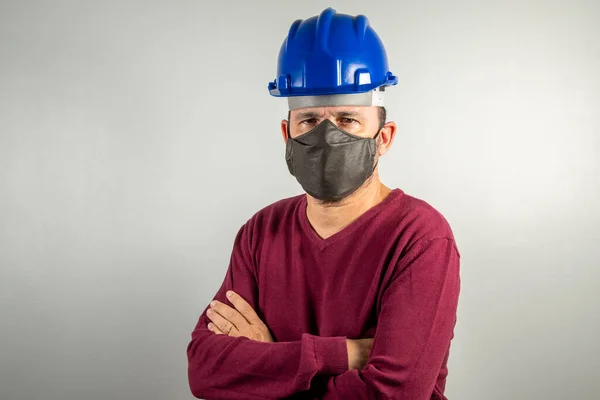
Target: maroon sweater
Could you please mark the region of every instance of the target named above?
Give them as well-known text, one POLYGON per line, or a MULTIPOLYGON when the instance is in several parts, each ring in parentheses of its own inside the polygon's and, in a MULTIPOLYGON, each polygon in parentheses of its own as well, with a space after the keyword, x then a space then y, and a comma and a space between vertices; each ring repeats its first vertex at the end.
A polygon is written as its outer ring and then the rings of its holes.
POLYGON ((307 196, 302 195, 282 200, 261 210, 243 225, 237 234, 225 279, 214 298, 227 304, 226 291, 232 289, 248 301, 271 331, 275 343, 258 342, 246 338, 217 335, 207 329, 206 308, 201 315, 187 349, 189 384, 195 397, 210 399, 276 399, 290 397, 296 399, 377 399, 418 400, 443 399, 450 343, 455 325, 459 286, 459 254, 450 228, 443 216, 426 203, 395 189, 381 202, 364 213, 341 231, 325 239, 320 238, 312 228, 306 214, 307 196), (367 366, 361 370, 348 370, 346 339, 375 338, 367 366))

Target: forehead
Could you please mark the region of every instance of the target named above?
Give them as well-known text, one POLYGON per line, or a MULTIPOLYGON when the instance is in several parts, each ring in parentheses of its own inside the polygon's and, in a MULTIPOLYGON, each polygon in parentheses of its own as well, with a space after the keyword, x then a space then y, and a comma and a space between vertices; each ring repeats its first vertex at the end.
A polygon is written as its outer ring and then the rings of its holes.
POLYGON ((290 115, 295 118, 303 118, 326 117, 335 116, 333 117, 348 116, 367 118, 377 114, 376 107, 372 106, 332 106, 330 107, 313 107, 296 109, 291 111, 290 115))

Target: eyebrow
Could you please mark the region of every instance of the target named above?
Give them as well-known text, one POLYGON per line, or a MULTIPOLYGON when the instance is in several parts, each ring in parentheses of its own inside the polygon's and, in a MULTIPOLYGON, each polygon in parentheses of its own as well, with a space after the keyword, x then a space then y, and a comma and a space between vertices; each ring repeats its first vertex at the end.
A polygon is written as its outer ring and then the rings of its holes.
POLYGON ((360 112, 356 111, 341 111, 334 114, 338 117, 357 117, 362 116, 364 115, 360 112))
POLYGON ((300 119, 304 119, 317 118, 322 116, 324 114, 314 111, 302 111, 297 114, 297 118, 300 119))
MULTIPOLYGON (((297 118, 299 119, 303 119, 318 118, 323 116, 323 114, 315 111, 311 111, 309 110, 307 111, 302 111, 297 114, 297 118)), ((335 111, 334 116, 339 117, 357 117, 362 116, 362 113, 361 113, 357 111, 347 111, 343 111, 336 112, 335 111)))

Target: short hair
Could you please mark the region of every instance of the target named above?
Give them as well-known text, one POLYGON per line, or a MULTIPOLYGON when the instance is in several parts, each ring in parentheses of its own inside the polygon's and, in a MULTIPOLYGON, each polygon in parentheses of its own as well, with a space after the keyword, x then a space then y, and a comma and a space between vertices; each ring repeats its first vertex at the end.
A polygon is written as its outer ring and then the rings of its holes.
POLYGON ((379 106, 378 108, 378 112, 380 123, 380 127, 384 127, 383 126, 386 122, 387 116, 387 112, 384 106, 379 106))

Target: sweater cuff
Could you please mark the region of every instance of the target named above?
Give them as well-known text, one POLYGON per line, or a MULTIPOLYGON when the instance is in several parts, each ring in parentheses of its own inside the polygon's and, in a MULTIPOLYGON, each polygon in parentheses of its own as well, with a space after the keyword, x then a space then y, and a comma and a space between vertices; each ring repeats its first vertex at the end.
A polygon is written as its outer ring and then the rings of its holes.
POLYGON ((315 357, 317 361, 318 370, 321 374, 328 375, 338 375, 347 371, 349 367, 348 362, 347 344, 346 337, 341 336, 333 337, 324 337, 314 336, 315 353, 315 357))

